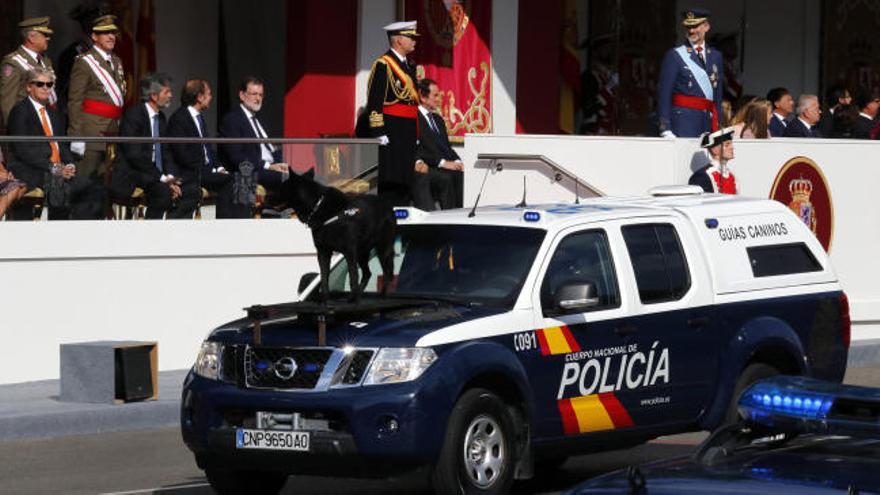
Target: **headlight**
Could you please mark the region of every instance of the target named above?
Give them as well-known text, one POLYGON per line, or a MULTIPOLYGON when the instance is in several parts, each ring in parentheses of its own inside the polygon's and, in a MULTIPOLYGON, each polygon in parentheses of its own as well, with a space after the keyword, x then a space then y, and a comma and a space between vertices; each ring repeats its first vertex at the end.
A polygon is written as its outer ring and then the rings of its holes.
POLYGON ((217 342, 207 341, 203 342, 194 366, 195 373, 205 378, 216 380, 220 379, 221 365, 221 360, 223 345, 217 342))
POLYGON ((384 348, 380 349, 369 370, 363 385, 372 385, 404 382, 417 379, 437 358, 436 352, 429 348, 384 348))

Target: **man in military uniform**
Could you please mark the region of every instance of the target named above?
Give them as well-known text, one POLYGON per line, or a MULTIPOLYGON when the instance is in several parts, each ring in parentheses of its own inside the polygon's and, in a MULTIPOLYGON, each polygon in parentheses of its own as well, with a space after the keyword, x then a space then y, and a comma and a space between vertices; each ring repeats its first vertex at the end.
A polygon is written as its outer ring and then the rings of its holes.
MULTIPOLYGON (((92 27, 91 38, 94 44, 90 49, 75 59, 70 79, 68 101, 69 128, 67 133, 72 136, 115 136, 118 132, 119 122, 126 97, 126 84, 121 59, 113 53, 117 38, 118 29, 115 23, 116 17, 112 15, 104 15, 96 19, 92 27)), ((78 163, 78 174, 103 183, 106 170, 106 144, 97 142, 73 142, 70 149, 84 158, 78 163)))
POLYGON ((737 194, 736 180, 727 163, 735 157, 733 142, 734 127, 729 127, 702 134, 700 146, 708 151, 709 163, 705 166, 695 171, 689 179, 689 185, 699 185, 706 193, 737 194))
POLYGON ((710 47, 705 42, 706 33, 710 30, 709 11, 702 9, 691 9, 684 12, 682 24, 686 31, 687 42, 667 52, 662 63, 657 89, 657 105, 658 123, 661 137, 698 137, 704 132, 717 130, 722 116, 723 82, 723 57, 721 52, 710 47))
MULTIPOLYGON (((44 55, 48 47, 53 30, 49 28, 50 17, 39 17, 24 20, 17 25, 21 30, 23 42, 16 50, 4 56, 0 64, 0 131, 5 129, 9 114, 15 104, 27 95, 27 73, 37 67, 48 70, 52 70, 52 61, 44 55)), ((55 103, 56 99, 54 89, 50 94, 50 105, 55 103)))
POLYGON ((384 27, 389 39, 390 49, 373 63, 369 80, 367 105, 365 112, 369 127, 369 135, 380 139, 378 193, 395 206, 409 206, 412 196, 411 190, 413 179, 417 141, 418 96, 415 85, 415 66, 405 58, 415 49, 417 33, 415 21, 395 22, 384 27))

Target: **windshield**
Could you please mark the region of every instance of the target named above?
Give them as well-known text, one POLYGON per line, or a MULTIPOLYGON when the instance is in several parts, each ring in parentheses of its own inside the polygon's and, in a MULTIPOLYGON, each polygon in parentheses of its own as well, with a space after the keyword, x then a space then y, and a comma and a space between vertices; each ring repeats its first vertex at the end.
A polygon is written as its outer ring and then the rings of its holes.
MULTIPOLYGON (((494 226, 431 225, 398 226, 395 244, 394 277, 389 286, 389 293, 396 297, 424 297, 495 306, 512 306, 522 286, 545 235, 545 230, 531 228, 494 226)), ((346 261, 342 260, 331 269, 329 280, 331 296, 338 296, 350 292, 346 261)), ((385 282, 375 251, 370 258, 370 269, 373 274, 365 290, 366 294, 378 292, 385 282)))

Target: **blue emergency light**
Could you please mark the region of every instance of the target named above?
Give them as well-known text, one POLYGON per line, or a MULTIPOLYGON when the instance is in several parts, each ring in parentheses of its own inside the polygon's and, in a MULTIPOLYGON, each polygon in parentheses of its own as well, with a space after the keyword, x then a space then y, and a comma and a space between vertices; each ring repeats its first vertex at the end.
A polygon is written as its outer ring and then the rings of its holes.
POLYGON ((527 222, 539 222, 541 217, 539 212, 531 211, 526 211, 523 215, 523 219, 527 222))
POLYGON ((851 435, 856 434, 880 438, 880 388, 848 385, 802 377, 778 376, 754 383, 741 396, 738 403, 739 409, 747 422, 776 429, 832 434, 851 435))
POLYGON ((828 395, 810 392, 796 387, 782 386, 774 381, 763 381, 755 384, 742 395, 739 402, 739 406, 747 410, 752 418, 768 415, 783 415, 807 419, 825 418, 834 402, 834 395, 828 395))
POLYGON ((409 211, 405 209, 396 209, 394 210, 396 219, 400 220, 407 219, 409 216, 409 211))

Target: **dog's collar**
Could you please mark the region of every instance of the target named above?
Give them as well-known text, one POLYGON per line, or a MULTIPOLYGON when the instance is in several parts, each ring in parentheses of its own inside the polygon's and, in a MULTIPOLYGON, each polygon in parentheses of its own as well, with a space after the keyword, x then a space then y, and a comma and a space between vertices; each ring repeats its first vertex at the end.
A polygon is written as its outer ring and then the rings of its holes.
POLYGON ((323 193, 315 204, 311 211, 303 221, 304 223, 309 224, 314 216, 317 212, 324 200, 325 196, 323 193))
POLYGON ((334 216, 325 221, 321 226, 325 226, 335 222, 342 218, 344 216, 350 217, 356 215, 360 212, 360 208, 350 208, 345 210, 339 215, 334 216))

